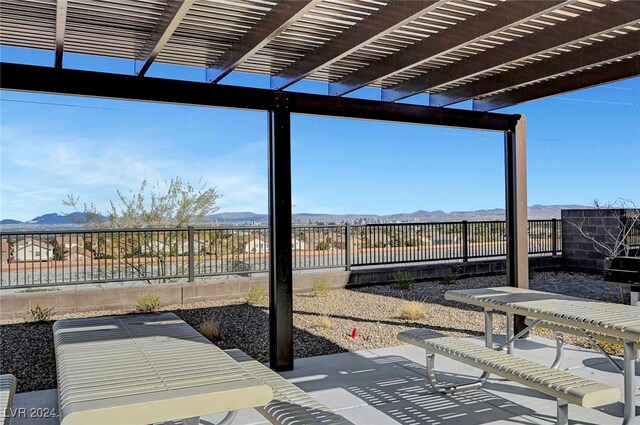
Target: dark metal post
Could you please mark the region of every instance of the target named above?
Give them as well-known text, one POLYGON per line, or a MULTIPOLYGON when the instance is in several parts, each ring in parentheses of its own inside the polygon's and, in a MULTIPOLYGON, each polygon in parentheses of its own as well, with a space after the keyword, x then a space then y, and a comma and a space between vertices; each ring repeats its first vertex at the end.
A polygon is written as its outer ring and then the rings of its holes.
POLYGON ((552 219, 552 255, 555 256, 557 255, 557 228, 558 222, 556 218, 552 219))
MULTIPOLYGON (((506 200, 506 220, 507 254, 506 265, 507 281, 510 286, 527 289, 528 285, 528 238, 526 162, 526 120, 524 116, 514 115, 515 123, 513 130, 505 133, 505 178, 506 200)), ((515 333, 519 332, 525 328, 524 317, 517 315, 515 319, 515 333)))
POLYGON ((345 230, 345 270, 348 271, 351 269, 351 250, 350 248, 351 232, 349 223, 346 223, 345 230))
POLYGON ((469 245, 468 236, 468 223, 465 219, 462 222, 462 232, 463 254, 463 262, 467 262, 468 260, 469 245))
POLYGON ((194 230, 193 226, 188 226, 188 282, 195 282, 195 262, 194 241, 194 230))
POLYGON ((270 301, 269 305, 270 337, 270 367, 277 371, 293 370, 293 317, 292 248, 291 238, 292 232, 291 171, 290 114, 285 97, 276 95, 276 109, 269 112, 269 216, 268 220, 270 240, 269 275, 270 301))

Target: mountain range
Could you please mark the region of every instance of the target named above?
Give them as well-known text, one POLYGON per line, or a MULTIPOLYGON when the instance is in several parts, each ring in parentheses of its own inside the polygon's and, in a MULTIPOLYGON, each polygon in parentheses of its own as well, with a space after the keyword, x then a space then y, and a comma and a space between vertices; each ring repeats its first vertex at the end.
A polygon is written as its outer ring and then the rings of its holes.
MULTIPOLYGON (((293 223, 340 222, 353 222, 357 220, 384 222, 427 222, 473 220, 503 220, 505 216, 505 210, 500 208, 469 211, 458 211, 446 212, 441 210, 429 211, 421 210, 410 213, 400 213, 387 215, 365 214, 331 214, 301 213, 293 214, 293 223)), ((16 226, 23 227, 73 225, 85 221, 85 214, 77 212, 66 215, 55 213, 44 214, 26 222, 10 219, 4 219, 0 221, 0 225, 12 227, 16 226)), ((229 223, 233 224, 252 223, 259 224, 267 222, 268 215, 249 212, 223 212, 210 215, 205 218, 206 221, 220 224, 229 223)), ((590 207, 579 205, 533 205, 528 208, 529 219, 543 219, 560 218, 561 209, 577 209, 590 207)))

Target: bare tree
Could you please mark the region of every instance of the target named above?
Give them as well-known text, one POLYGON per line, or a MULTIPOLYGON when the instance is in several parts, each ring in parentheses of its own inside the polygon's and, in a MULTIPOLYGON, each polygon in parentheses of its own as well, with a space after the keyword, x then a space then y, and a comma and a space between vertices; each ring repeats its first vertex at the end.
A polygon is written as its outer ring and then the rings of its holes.
MULTIPOLYGON (((132 258, 153 257, 160 276, 171 274, 167 269, 170 264, 169 258, 184 254, 184 244, 186 233, 185 226, 201 223, 207 215, 217 211, 216 201, 221 197, 214 188, 209 188, 201 180, 197 187, 177 177, 161 184, 157 183, 148 190, 147 181, 143 181, 138 192, 127 195, 117 189, 117 201, 110 201, 110 209, 104 214, 97 210, 94 203, 83 204, 83 211, 79 210, 79 197, 70 194, 62 205, 73 208, 78 212, 82 212, 81 216, 82 223, 93 229, 142 229, 161 228, 169 230, 136 232, 135 236, 127 232, 97 234, 90 244, 97 247, 93 254, 98 258, 116 258, 125 262, 126 266, 133 269, 139 277, 144 278, 149 275, 145 263, 131 261, 132 258), (106 238, 110 239, 109 245, 106 238)), ((179 275, 185 270, 176 270, 179 275)), ((177 269, 183 265, 176 265, 177 269)))
POLYGON ((629 256, 634 248, 640 246, 640 211, 632 200, 619 197, 616 201, 604 204, 595 199, 593 205, 599 212, 600 225, 596 226, 599 231, 588 231, 587 228, 592 226, 587 226, 587 217, 575 218, 567 221, 578 230, 583 237, 592 242, 595 250, 607 257, 613 258, 622 255, 629 256))
MULTIPOLYGON (((165 182, 163 188, 158 182, 148 191, 147 179, 143 181, 137 194, 132 192, 128 196, 117 189, 117 201, 110 200, 110 210, 104 214, 97 210, 94 203, 82 205, 86 224, 93 228, 105 228, 179 227, 204 221, 205 216, 213 213, 219 209, 215 204, 220 197, 215 188, 207 188, 207 184, 201 181, 197 187, 188 182, 183 182, 181 178, 177 177, 165 182)), ((64 205, 79 211, 79 198, 72 194, 62 201, 64 205)))

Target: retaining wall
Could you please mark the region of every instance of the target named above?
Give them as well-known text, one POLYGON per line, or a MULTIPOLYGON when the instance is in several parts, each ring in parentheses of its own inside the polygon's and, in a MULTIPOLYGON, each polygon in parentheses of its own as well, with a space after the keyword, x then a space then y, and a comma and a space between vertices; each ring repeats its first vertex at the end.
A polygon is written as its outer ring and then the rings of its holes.
MULTIPOLYGON (((210 281, 199 281, 195 283, 161 283, 142 286, 125 287, 120 284, 105 284, 101 287, 88 287, 80 285, 59 290, 39 292, 0 292, 0 321, 30 316, 29 310, 39 304, 45 307, 53 307, 57 313, 68 313, 88 311, 98 311, 134 308, 139 297, 150 292, 157 294, 164 305, 179 305, 220 298, 244 298, 251 287, 257 285, 268 291, 268 277, 266 273, 255 277, 210 281)), ((390 283, 395 281, 395 273, 400 270, 408 272, 412 279, 418 281, 435 280, 453 273, 459 278, 505 273, 505 259, 491 260, 391 267, 345 271, 338 271, 294 274, 294 291, 301 292, 312 290, 314 282, 321 278, 327 279, 331 288, 342 288, 346 287, 390 283)), ((562 257, 530 257, 530 267, 534 270, 557 270, 561 268, 562 257)))

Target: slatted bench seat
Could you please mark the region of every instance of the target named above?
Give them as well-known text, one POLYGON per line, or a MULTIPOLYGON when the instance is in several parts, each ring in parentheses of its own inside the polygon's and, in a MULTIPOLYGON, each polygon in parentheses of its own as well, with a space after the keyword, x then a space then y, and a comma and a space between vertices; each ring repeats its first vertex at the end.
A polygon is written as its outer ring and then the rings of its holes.
MULTIPOLYGON (((413 329, 398 333, 398 337, 400 341, 420 347, 427 351, 427 372, 429 380, 434 384, 433 365, 433 355, 439 354, 453 359, 482 370, 486 373, 491 373, 534 389, 558 399, 558 414, 557 423, 563 425, 568 424, 568 409, 567 402, 588 408, 592 408, 617 402, 620 396, 619 389, 590 380, 565 371, 556 370, 538 363, 473 343, 467 340, 451 337, 426 329, 413 329)), ((440 392, 447 393, 453 393, 457 390, 471 388, 467 385, 444 388, 440 392)), ((439 391, 437 382, 433 388, 439 391)))
POLYGON ((8 374, 0 375, 0 411, 2 414, 0 417, 0 425, 10 425, 11 421, 11 413, 10 409, 13 404, 13 400, 16 389, 16 379, 14 375, 8 374))
MULTIPOLYGON (((536 324, 536 327, 540 327, 548 329, 561 334, 571 334, 583 337, 587 336, 583 330, 579 328, 567 325, 544 321, 541 321, 536 324)), ((623 345, 625 341, 621 338, 617 338, 613 336, 595 332, 590 332, 590 334, 596 341, 614 344, 623 345)), ((559 365, 561 359, 563 339, 556 340, 559 345, 556 359, 554 363, 555 366, 559 365)), ((637 359, 640 360, 640 343, 636 343, 635 346, 637 359)), ((525 322, 527 326, 534 325, 535 320, 531 318, 526 318, 525 322)))
POLYGON ((313 398, 308 394, 273 371, 240 350, 232 349, 224 351, 249 372, 272 388, 274 399, 264 406, 255 409, 273 424, 329 424, 344 425, 353 423, 334 413, 327 407, 313 398))

